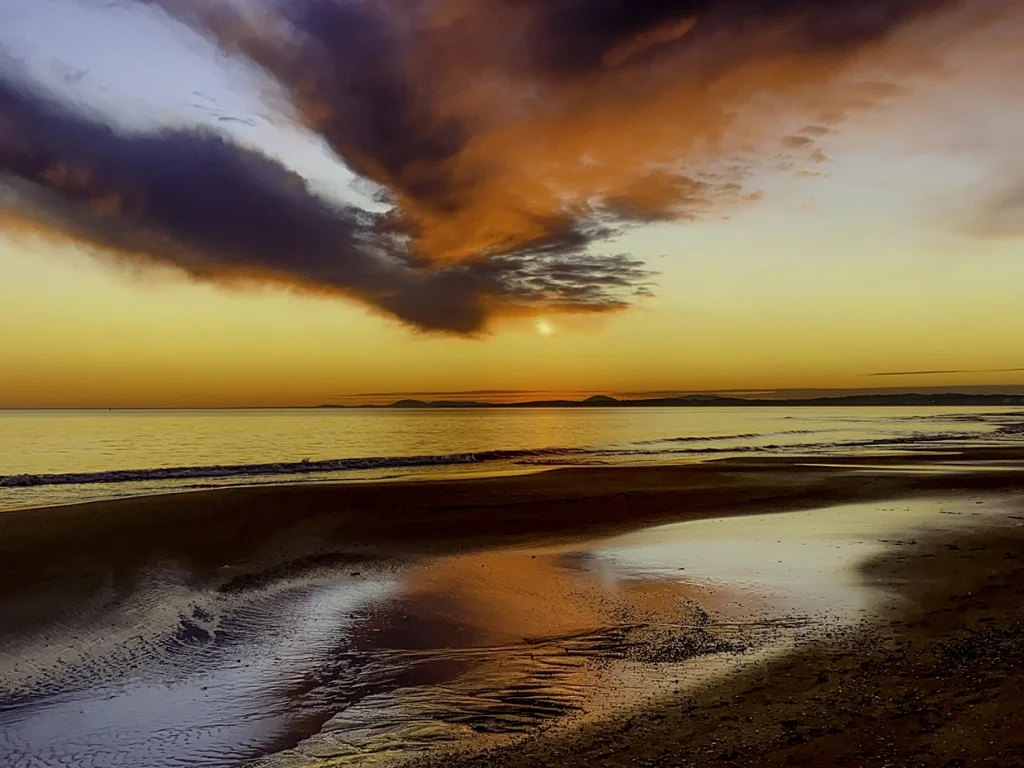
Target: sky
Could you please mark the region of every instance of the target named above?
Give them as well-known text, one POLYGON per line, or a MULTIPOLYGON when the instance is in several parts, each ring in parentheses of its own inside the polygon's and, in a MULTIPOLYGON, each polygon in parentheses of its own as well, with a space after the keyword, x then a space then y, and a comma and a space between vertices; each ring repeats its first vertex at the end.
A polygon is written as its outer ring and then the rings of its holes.
POLYGON ((7 0, 0 13, 0 407, 161 407, 298 405, 375 400, 401 394, 490 393, 500 399, 568 394, 811 389, 1017 387, 1024 385, 1024 73, 1024 9, 1011 0, 870 0, 854 12, 846 2, 685 2, 390 0, 293 0, 280 8, 250 0, 195 4, 182 0, 7 0))

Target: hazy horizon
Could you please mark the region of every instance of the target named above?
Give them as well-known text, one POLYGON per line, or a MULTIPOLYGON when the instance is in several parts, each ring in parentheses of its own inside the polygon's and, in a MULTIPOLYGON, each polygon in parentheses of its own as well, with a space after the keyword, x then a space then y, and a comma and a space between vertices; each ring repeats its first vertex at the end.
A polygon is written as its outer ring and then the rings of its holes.
POLYGON ((108 405, 10 406, 0 403, 0 411, 63 410, 163 410, 304 409, 331 406, 355 407, 388 405, 403 400, 459 402, 474 402, 498 405, 527 402, 563 400, 578 402, 597 396, 607 396, 621 401, 709 396, 750 400, 796 400, 867 395, 940 395, 947 394, 1024 396, 1024 384, 1018 385, 931 386, 909 387, 873 387, 838 389, 799 388, 795 389, 723 390, 668 390, 623 392, 594 390, 574 391, 484 390, 440 391, 405 391, 326 396, 317 402, 284 404, 207 405, 202 404, 158 403, 128 406, 108 405))

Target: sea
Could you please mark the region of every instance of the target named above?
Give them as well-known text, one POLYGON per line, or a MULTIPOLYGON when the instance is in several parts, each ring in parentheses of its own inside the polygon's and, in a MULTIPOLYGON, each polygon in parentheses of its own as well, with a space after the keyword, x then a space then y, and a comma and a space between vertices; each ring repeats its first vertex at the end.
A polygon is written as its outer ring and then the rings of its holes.
POLYGON ((1024 409, 1001 407, 674 407, 354 409, 80 410, 0 411, 0 510, 5 510, 238 485, 386 480, 525 472, 560 466, 692 462, 732 456, 767 455, 834 456, 953 450, 968 446, 1005 447, 1024 443, 1024 409))

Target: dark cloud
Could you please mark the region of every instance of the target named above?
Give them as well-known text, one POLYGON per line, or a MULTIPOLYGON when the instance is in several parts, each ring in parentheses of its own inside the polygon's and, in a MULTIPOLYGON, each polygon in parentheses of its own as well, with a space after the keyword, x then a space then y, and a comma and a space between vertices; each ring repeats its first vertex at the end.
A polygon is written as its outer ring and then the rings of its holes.
MULTIPOLYGON (((295 0, 277 17, 248 13, 240 7, 187 0, 151 0, 231 53, 248 57, 285 88, 304 122, 325 139, 347 166, 378 185, 394 209, 387 226, 408 241, 418 264, 461 262, 473 259, 559 247, 567 228, 575 235, 587 229, 589 241, 610 238, 636 223, 694 218, 716 203, 734 200, 744 167, 725 175, 708 167, 726 157, 693 157, 698 146, 711 147, 735 127, 747 90, 785 94, 831 80, 839 60, 859 44, 880 39, 914 15, 946 5, 935 0, 869 0, 855 8, 839 2, 696 0, 383 0, 375 4, 341 0, 295 0), (782 55, 811 54, 833 58, 765 75, 759 62, 782 55), (707 89, 738 72, 740 96, 707 89)), ((789 136, 782 143, 788 150, 809 150, 810 138, 789 136)), ((855 97, 861 105, 881 97, 859 84, 855 97)), ((570 247, 586 247, 578 237, 570 247)))
POLYGON ((416 40, 408 29, 411 18, 404 19, 388 12, 388 3, 368 3, 351 0, 302 0, 283 6, 282 16, 268 26, 266 17, 247 18, 227 3, 185 2, 178 0, 151 0, 232 52, 244 55, 273 76, 286 89, 309 125, 317 131, 353 171, 382 185, 388 192, 430 199, 442 204, 452 180, 441 167, 461 150, 469 136, 459 121, 439 115, 430 70, 418 66, 416 40))
POLYGON ((814 141, 810 137, 795 135, 783 137, 782 142, 785 147, 792 149, 799 149, 811 147, 814 145, 814 141))
POLYGON ((911 371, 884 372, 865 374, 874 377, 922 376, 946 374, 985 373, 999 373, 1024 372, 1024 368, 1002 368, 1000 369, 955 369, 945 370, 911 371))
POLYGON ((81 239, 128 253, 144 252, 198 277, 233 276, 293 281, 299 285, 349 293, 412 324, 470 332, 480 327, 484 314, 480 294, 501 289, 457 268, 420 275, 382 248, 375 235, 372 216, 356 208, 328 204, 311 193, 303 179, 279 163, 207 130, 170 130, 141 135, 124 133, 44 98, 15 83, 0 81, 0 173, 13 183, 21 213, 56 221, 81 239))
MULTIPOLYGON (((321 134, 350 168, 382 185, 399 205, 405 227, 418 232, 438 216, 472 206, 471 198, 499 172, 491 163, 477 164, 466 146, 486 132, 501 129, 506 121, 555 116, 565 105, 591 112, 591 96, 601 100, 622 97, 610 68, 633 69, 668 64, 653 85, 629 78, 653 100, 666 97, 659 88, 693 87, 771 56, 805 54, 835 56, 883 37, 908 20, 953 4, 955 0, 862 0, 854 5, 844 0, 382 0, 376 4, 346 0, 294 0, 275 21, 234 10, 230 4, 180 0, 151 0, 231 51, 248 57, 286 88, 308 125, 321 134), (535 104, 508 113, 506 101, 526 86, 535 104), (482 77, 499 83, 490 94, 478 84, 482 77)), ((801 148, 810 140, 790 135, 789 148, 801 148)), ((867 102, 881 96, 862 92, 857 98, 867 102)), ((644 147, 637 147, 639 166, 646 160, 644 147)), ((785 81, 765 85, 785 90, 785 81)), ((574 161, 588 154, 581 146, 574 161)))
MULTIPOLYGON (((900 43, 898 33, 912 20, 943 9, 992 6, 981 0, 861 0, 382 0, 297 0, 275 5, 203 0, 136 0, 154 6, 212 39, 223 51, 256 64, 286 95, 295 113, 390 209, 381 215, 324 200, 282 164, 209 130, 178 129, 145 134, 124 132, 41 94, 12 77, 0 75, 0 175, 16 193, 18 216, 134 257, 154 258, 206 279, 264 279, 348 295, 417 327, 472 333, 494 314, 548 311, 610 311, 651 293, 651 272, 631 255, 604 255, 593 247, 646 222, 692 220, 720 206, 758 198, 744 183, 761 158, 777 158, 779 147, 809 160, 825 161, 813 138, 835 129, 816 126, 899 94, 897 86, 873 80, 837 85, 856 56, 886 45, 885 63, 894 78, 927 65, 949 40, 900 43)), ((964 36, 968 19, 948 33, 964 36)))
POLYGON ((719 55, 703 58, 710 71, 750 55, 749 42, 756 41, 764 50, 788 53, 825 51, 830 54, 874 40, 918 15, 952 3, 945 0, 781 0, 503 0, 530 6, 539 19, 538 54, 549 67, 572 70, 592 69, 608 62, 610 54, 645 36, 657 45, 675 43, 695 49, 714 44, 719 55), (679 38, 649 36, 652 29, 677 29, 679 38), (727 40, 742 40, 746 46, 730 46, 727 40), (763 37, 756 33, 770 28, 773 34, 763 37))
POLYGON ((278 280, 310 289, 343 292, 418 327, 468 333, 480 330, 492 305, 528 307, 550 303, 584 312, 618 307, 643 284, 649 273, 636 261, 621 257, 599 258, 573 252, 587 244, 587 235, 565 236, 554 259, 552 243, 493 262, 485 261, 430 270, 416 269, 410 257, 391 238, 379 235, 377 217, 361 209, 329 203, 313 194, 301 177, 255 150, 244 148, 209 130, 168 130, 142 135, 122 132, 14 83, 0 80, 0 183, 7 188, 0 206, 43 224, 58 227, 76 238, 129 255, 144 254, 203 279, 278 280))
POLYGON ((601 256, 580 252, 575 253, 553 252, 527 253, 501 256, 482 263, 475 269, 475 273, 501 277, 507 291, 526 305, 542 296, 542 303, 538 308, 548 307, 555 310, 600 310, 627 306, 631 297, 651 295, 650 272, 642 261, 625 255, 601 256))

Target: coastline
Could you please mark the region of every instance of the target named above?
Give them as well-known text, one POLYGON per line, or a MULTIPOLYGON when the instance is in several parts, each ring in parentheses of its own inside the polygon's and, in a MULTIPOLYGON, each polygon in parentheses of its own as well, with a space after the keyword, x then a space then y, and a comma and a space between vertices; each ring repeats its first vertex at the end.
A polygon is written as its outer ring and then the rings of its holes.
POLYGON ((480 477, 545 467, 649 466, 730 458, 869 455, 882 452, 933 451, 1019 446, 1020 411, 1003 408, 831 408, 790 411, 786 409, 725 407, 697 409, 583 409, 358 411, 250 412, 241 415, 199 410, 183 417, 160 411, 114 418, 84 414, 57 417, 43 413, 14 418, 0 430, 0 452, 8 451, 0 476, 0 511, 255 485, 394 482, 467 474, 480 477), (38 444, 67 432, 67 445, 50 459, 36 454, 38 444))
MULTIPOLYGON (((255 595, 274 585, 305 579, 332 580, 400 569, 441 579, 446 589, 422 593, 425 621, 450 600, 452 584, 478 585, 476 575, 496 553, 519 549, 520 575, 543 572, 537 596, 559 581, 560 561, 546 560, 545 549, 565 551, 661 524, 753 518, 807 510, 826 517, 846 505, 869 507, 922 500, 961 509, 983 500, 1024 497, 1024 451, 983 449, 946 454, 800 459, 733 459, 700 464, 558 469, 531 475, 392 483, 267 486, 193 492, 0 514, 0 601, 6 618, 0 648, 13 649, 54 625, 67 638, 78 631, 65 623, 69 614, 88 622, 123 604, 158 578, 187 588, 188 594, 255 595)), ((982 628, 1003 633, 988 643, 1014 643, 1008 629, 1017 620, 1005 597, 1016 595, 1014 561, 1008 557, 996 573, 971 551, 974 546, 1024 557, 1015 533, 991 532, 967 510, 956 539, 989 542, 948 549, 949 538, 914 542, 912 552, 897 541, 863 567, 866 581, 904 595, 886 632, 843 629, 840 636, 807 648, 808 636, 791 655, 755 664, 697 692, 673 695, 656 705, 644 701, 625 736, 619 721, 587 724, 568 744, 553 728, 526 737, 525 746, 478 755, 446 755, 445 764, 488 765, 619 765, 645 753, 651 765, 705 764, 722 756, 709 751, 731 727, 748 751, 722 761, 765 762, 757 743, 798 752, 802 742, 763 741, 768 733, 818 740, 800 730, 809 719, 790 712, 780 719, 774 698, 797 699, 798 690, 820 698, 822 669, 835 670, 836 686, 863 691, 861 665, 889 663, 893 684, 912 685, 905 646, 917 642, 925 649, 948 641, 909 618, 910 602, 931 622, 949 606, 950 585, 928 594, 913 591, 961 569, 964 581, 986 582, 1006 610, 982 628), (736 695, 749 700, 757 734, 734 720, 736 695), (965 571, 957 552, 979 560, 965 571), (690 733, 686 745, 671 734, 690 733), (622 742, 630 749, 608 751, 622 742)), ((313 720, 274 743, 284 750, 316 732, 325 721, 313 720)), ((287 601, 262 614, 261 622, 281 623, 287 601)), ((404 623, 405 609, 378 619, 382 628, 404 623)), ((578 596, 578 587, 567 581, 561 592, 578 596)), ((811 726, 828 736, 831 725, 811 726)), ((973 616, 986 607, 954 613, 973 616)), ((824 722, 837 714, 813 715, 824 722)), ((202 627, 185 627, 201 637, 202 627)), ((544 604, 539 598, 518 605, 544 604)))

